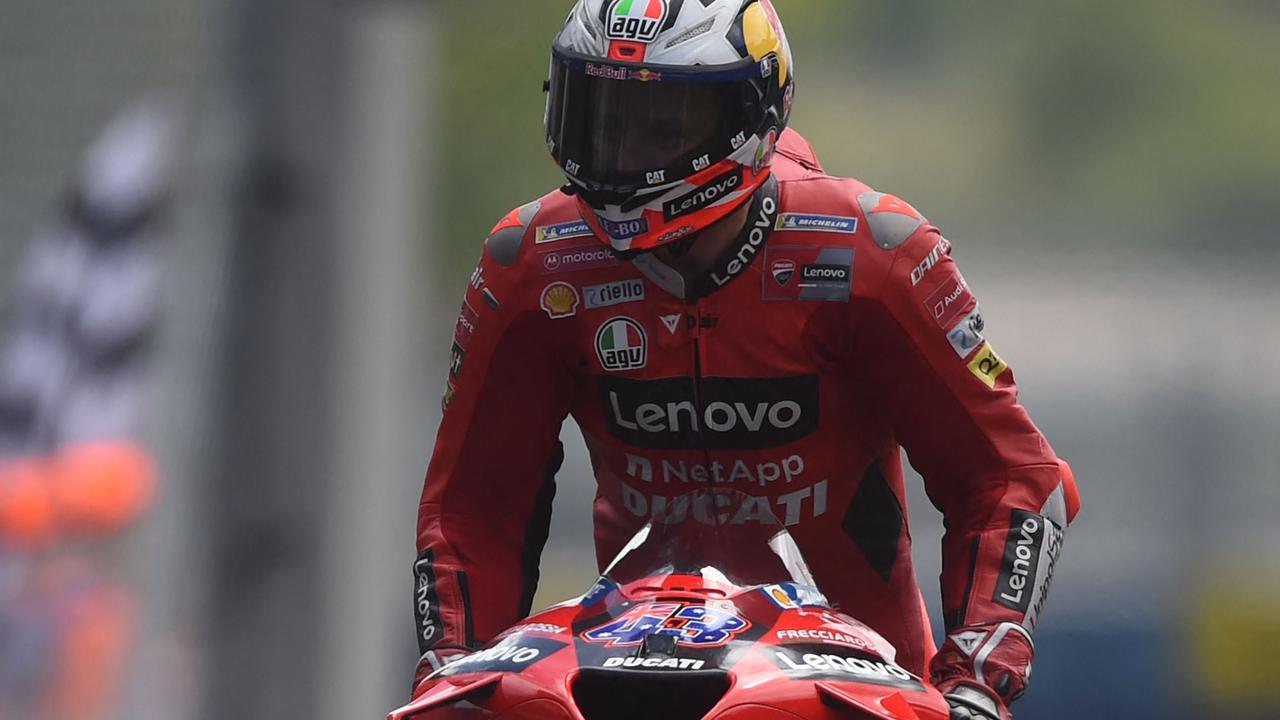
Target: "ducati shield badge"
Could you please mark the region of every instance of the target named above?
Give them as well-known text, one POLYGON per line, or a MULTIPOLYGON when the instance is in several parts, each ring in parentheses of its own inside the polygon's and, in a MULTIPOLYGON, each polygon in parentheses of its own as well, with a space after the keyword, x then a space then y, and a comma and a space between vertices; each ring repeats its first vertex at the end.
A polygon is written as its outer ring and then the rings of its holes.
POLYGON ((597 332, 595 341, 597 354, 603 368, 607 371, 623 371, 643 368, 647 363, 647 337, 641 325, 630 317, 618 316, 604 323, 597 332))
POLYGON ((786 286, 790 281, 796 268, 796 263, 790 259, 781 259, 776 261, 772 264, 771 271, 772 275, 779 285, 786 286))
POLYGON ((545 287, 541 296, 540 306, 550 318, 555 319, 569 317, 575 315, 580 304, 578 293, 574 287, 564 282, 554 282, 545 287))

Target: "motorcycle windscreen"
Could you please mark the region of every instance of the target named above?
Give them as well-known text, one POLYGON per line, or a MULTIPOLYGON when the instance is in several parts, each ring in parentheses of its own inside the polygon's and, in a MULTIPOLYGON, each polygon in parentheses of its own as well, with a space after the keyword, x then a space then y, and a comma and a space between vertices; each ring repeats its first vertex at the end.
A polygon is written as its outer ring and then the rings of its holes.
POLYGON ((791 583, 815 587, 813 577, 792 537, 763 499, 725 488, 709 488, 666 500, 653 519, 634 536, 605 571, 604 576, 618 585, 667 574, 695 575, 739 591, 770 584, 791 583))
POLYGON ((753 128, 760 120, 747 115, 758 112, 747 94, 756 92, 751 84, 741 79, 700 82, 669 82, 663 72, 558 59, 553 63, 546 117, 547 141, 557 162, 566 173, 595 189, 636 188, 679 180, 701 170, 704 155, 713 162, 732 153, 735 138, 744 139, 746 128, 753 128))

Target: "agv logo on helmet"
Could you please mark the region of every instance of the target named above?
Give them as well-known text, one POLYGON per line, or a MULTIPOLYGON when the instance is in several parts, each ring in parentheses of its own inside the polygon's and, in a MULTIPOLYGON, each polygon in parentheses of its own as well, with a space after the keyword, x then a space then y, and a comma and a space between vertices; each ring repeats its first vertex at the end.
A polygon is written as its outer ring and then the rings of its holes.
POLYGON ((605 35, 610 39, 646 43, 653 42, 660 33, 669 11, 668 0, 613 0, 608 12, 608 21, 605 35))

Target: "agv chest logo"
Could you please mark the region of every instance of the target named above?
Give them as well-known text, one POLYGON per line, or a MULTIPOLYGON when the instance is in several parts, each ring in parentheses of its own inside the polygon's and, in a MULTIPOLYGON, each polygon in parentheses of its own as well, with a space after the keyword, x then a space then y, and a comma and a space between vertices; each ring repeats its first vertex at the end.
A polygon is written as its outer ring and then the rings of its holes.
POLYGON ((609 39, 648 43, 653 42, 658 36, 669 13, 668 0, 614 0, 609 8, 607 19, 606 35, 609 39))
POLYGON ((601 326, 596 335, 595 341, 597 355, 605 371, 619 371, 639 369, 645 367, 647 360, 647 337, 641 325, 629 317, 620 316, 613 318, 601 326))

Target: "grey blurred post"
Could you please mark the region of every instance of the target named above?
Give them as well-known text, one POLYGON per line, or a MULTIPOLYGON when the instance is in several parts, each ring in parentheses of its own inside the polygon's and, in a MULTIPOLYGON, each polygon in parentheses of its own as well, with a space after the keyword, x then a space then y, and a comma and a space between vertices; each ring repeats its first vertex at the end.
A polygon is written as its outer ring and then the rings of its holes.
POLYGON ((248 150, 237 189, 238 205, 230 262, 218 466, 207 493, 212 537, 213 588, 206 634, 209 676, 202 716, 212 718, 379 717, 407 693, 408 667, 398 667, 394 624, 409 621, 408 553, 392 552, 412 542, 412 492, 421 471, 411 439, 421 437, 412 420, 415 352, 411 340, 410 242, 415 238, 416 145, 425 139, 416 85, 422 8, 407 3, 327 0, 242 0, 235 11, 234 80, 248 150))
POLYGON ((415 656, 396 651, 413 649, 411 594, 415 510, 431 434, 419 418, 427 411, 434 416, 437 372, 424 379, 419 345, 440 335, 417 309, 422 307, 431 270, 421 232, 431 201, 420 176, 426 164, 428 89, 424 81, 430 28, 424 3, 373 2, 348 24, 349 60, 345 95, 346 140, 339 154, 338 229, 343 239, 337 249, 335 356, 331 386, 340 412, 333 417, 331 455, 334 480, 327 530, 320 546, 325 562, 321 644, 321 719, 378 718, 407 699, 415 656))

